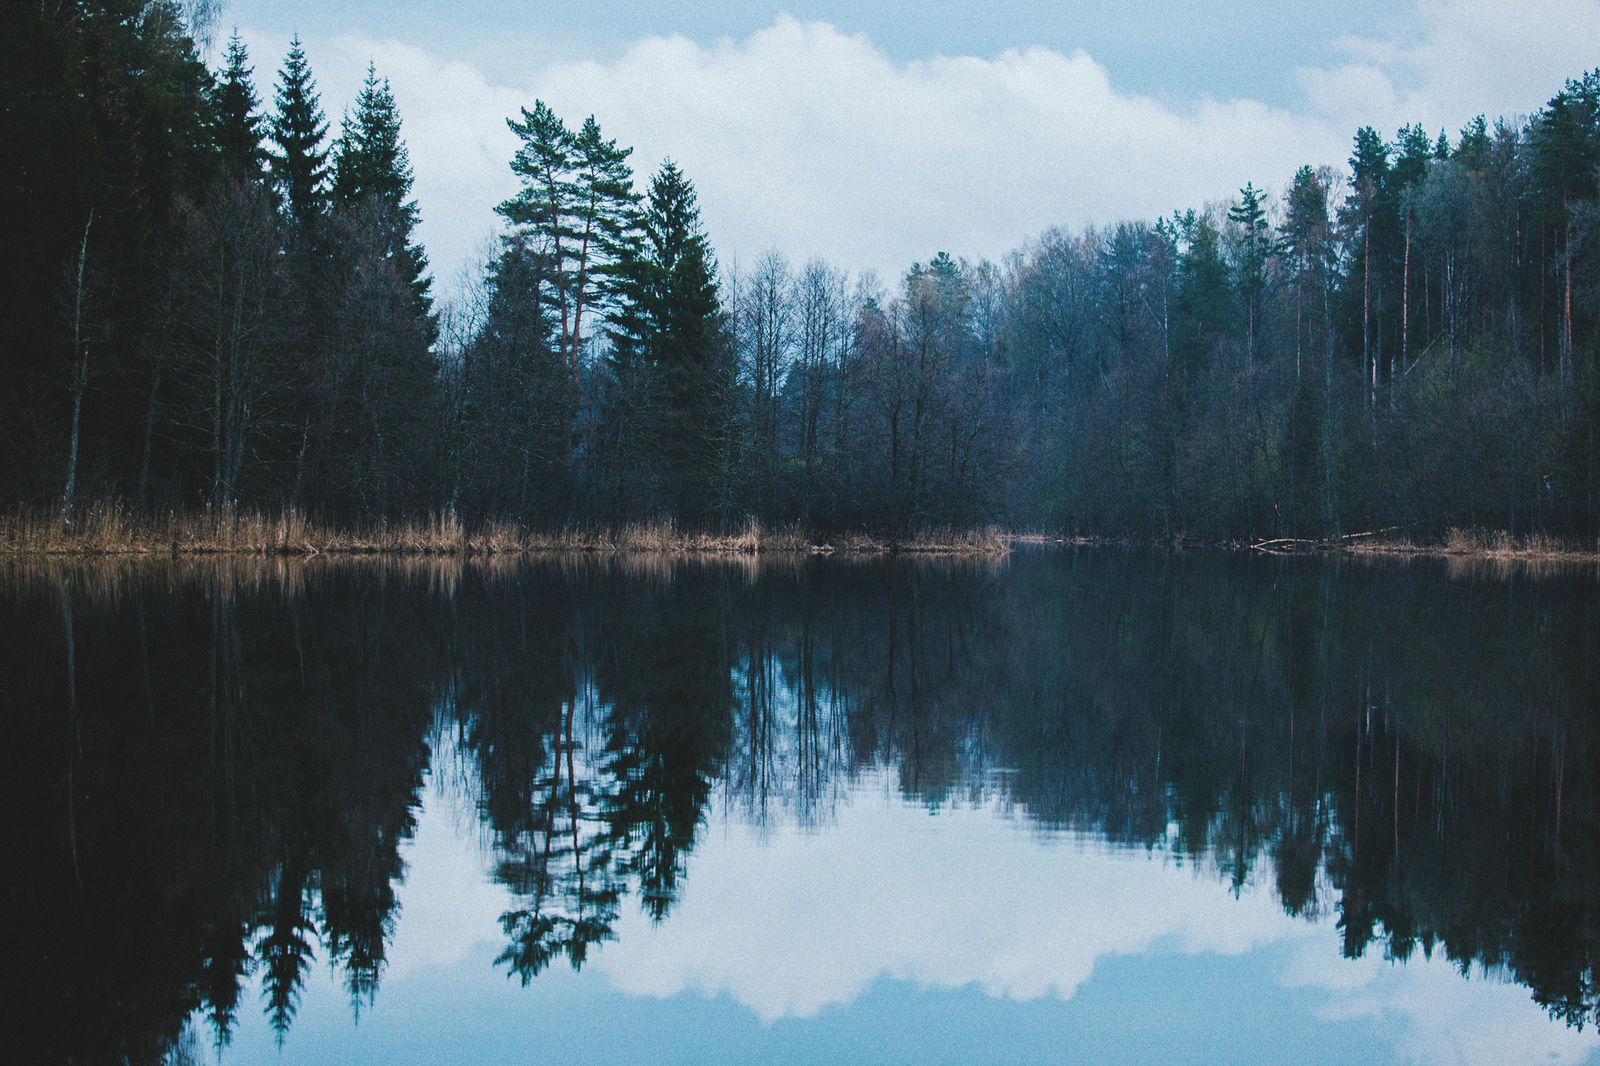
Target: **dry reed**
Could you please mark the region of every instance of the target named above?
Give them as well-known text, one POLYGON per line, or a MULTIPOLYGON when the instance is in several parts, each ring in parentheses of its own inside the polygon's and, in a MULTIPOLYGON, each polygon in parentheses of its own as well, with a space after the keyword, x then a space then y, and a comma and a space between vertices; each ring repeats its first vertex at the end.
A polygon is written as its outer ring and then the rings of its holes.
POLYGON ((489 521, 470 528, 452 511, 398 521, 378 520, 349 527, 333 526, 290 507, 275 513, 233 507, 141 515, 116 502, 97 502, 81 508, 70 526, 55 512, 19 509, 0 519, 0 556, 73 556, 228 555, 293 556, 382 554, 472 556, 531 553, 577 553, 772 554, 909 552, 948 554, 1006 553, 1010 546, 999 529, 935 532, 909 538, 884 541, 857 534, 837 538, 837 543, 821 543, 797 526, 768 530, 752 519, 740 530, 723 534, 678 530, 672 522, 640 523, 619 527, 577 526, 559 530, 529 530, 509 521, 489 521))
POLYGON ((1465 555, 1494 558, 1537 559, 1591 559, 1600 554, 1600 540, 1593 544, 1577 540, 1536 533, 1516 536, 1503 531, 1451 528, 1447 534, 1444 551, 1452 555, 1465 555))

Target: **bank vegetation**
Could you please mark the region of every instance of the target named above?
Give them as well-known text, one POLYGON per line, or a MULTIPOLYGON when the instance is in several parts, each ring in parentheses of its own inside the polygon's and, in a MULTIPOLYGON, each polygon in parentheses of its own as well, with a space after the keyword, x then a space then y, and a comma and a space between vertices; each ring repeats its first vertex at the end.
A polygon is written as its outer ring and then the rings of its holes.
POLYGON ((662 553, 720 555, 874 554, 966 555, 1002 554, 1010 550, 1012 539, 993 526, 982 529, 934 530, 899 539, 886 539, 853 532, 826 539, 795 526, 768 530, 752 518, 743 529, 725 534, 680 530, 669 522, 631 524, 619 527, 575 527, 553 531, 530 530, 503 519, 470 526, 453 513, 393 521, 381 520, 350 526, 333 525, 291 509, 274 514, 231 507, 187 513, 143 514, 112 503, 83 506, 77 521, 67 527, 56 512, 19 510, 0 518, 0 555, 44 557, 242 555, 269 556, 364 555, 494 556, 539 553, 662 553))

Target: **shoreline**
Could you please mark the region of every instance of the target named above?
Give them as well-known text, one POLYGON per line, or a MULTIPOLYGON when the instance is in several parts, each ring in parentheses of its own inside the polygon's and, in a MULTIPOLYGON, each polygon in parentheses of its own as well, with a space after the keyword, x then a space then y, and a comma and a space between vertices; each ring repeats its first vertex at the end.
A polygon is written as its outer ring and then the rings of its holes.
POLYGON ((1381 556, 1562 562, 1600 562, 1600 541, 1587 548, 1577 541, 1536 534, 1514 536, 1503 531, 1451 529, 1441 543, 1418 543, 1408 538, 1389 538, 1390 530, 1324 539, 1279 538, 1262 540, 1208 539, 1197 537, 1151 538, 1104 536, 1057 536, 1041 534, 1022 534, 1009 537, 1012 543, 1088 547, 1191 549, 1214 549, 1257 552, 1278 556, 1381 556))
POLYGON ((452 514, 345 528, 324 524, 293 511, 274 516, 253 512, 234 512, 136 516, 113 504, 86 508, 72 529, 64 527, 57 515, 23 512, 0 518, 0 558, 319 557, 479 557, 529 555, 588 555, 653 554, 713 556, 906 555, 937 556, 995 556, 1010 553, 1012 538, 995 528, 964 531, 938 531, 901 539, 883 538, 855 532, 822 539, 796 527, 768 531, 752 520, 739 532, 720 534, 684 532, 667 523, 546 531, 528 530, 510 522, 487 522, 472 530, 452 514))
POLYGON ((719 534, 684 532, 667 523, 538 531, 501 520, 470 528, 453 514, 340 528, 290 510, 277 515, 234 511, 139 516, 111 503, 84 508, 74 528, 64 528, 57 514, 21 510, 0 518, 0 556, 14 559, 232 557, 282 558, 345 557, 506 557, 522 555, 665 555, 714 557, 897 556, 1003 556, 1019 546, 1247 551, 1279 556, 1382 556, 1564 562, 1600 562, 1600 544, 1535 534, 1515 536, 1502 531, 1450 529, 1442 540, 1417 542, 1393 528, 1329 538, 1214 539, 1185 535, 1172 537, 1094 536, 1004 532, 996 527, 963 531, 937 530, 899 540, 852 532, 823 539, 796 526, 768 531, 753 520, 737 532, 719 534))

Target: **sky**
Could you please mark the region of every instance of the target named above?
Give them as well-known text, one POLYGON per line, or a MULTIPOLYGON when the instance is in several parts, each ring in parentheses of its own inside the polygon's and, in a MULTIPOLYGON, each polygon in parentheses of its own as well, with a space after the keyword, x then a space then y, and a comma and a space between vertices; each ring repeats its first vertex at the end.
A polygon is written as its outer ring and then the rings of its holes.
POLYGON ((1345 167, 1355 129, 1369 124, 1389 139, 1407 122, 1455 135, 1472 118, 1528 115, 1597 60, 1600 0, 1274 0, 1105 0, 1095 3, 812 1, 779 5, 709 0, 638 5, 609 0, 453 4, 410 0, 233 0, 221 12, 218 37, 237 29, 252 56, 259 95, 268 100, 292 34, 299 33, 334 128, 371 64, 390 81, 401 111, 437 291, 447 298, 492 248, 499 221, 492 208, 518 188, 508 164, 518 144, 504 122, 541 98, 574 128, 592 113, 606 136, 630 147, 638 186, 668 157, 696 184, 706 230, 725 270, 777 249, 796 265, 819 256, 853 273, 874 271, 883 285, 937 252, 999 261, 1050 227, 1102 226, 1226 200, 1248 181, 1276 195, 1302 164, 1345 167))
POLYGON ((438 1062, 443 1048, 458 1062, 971 1062, 973 1046, 987 1045, 990 1061, 1152 1062, 1180 1057, 1187 1062, 1402 1062, 1428 1066, 1593 1066, 1600 1034, 1551 1021, 1523 985, 1458 972, 1442 951, 1393 964, 1375 947, 1358 960, 1343 959, 1336 909, 1312 921, 1286 916, 1272 892, 1273 871, 1264 860, 1236 895, 1216 868, 1177 862, 1166 849, 1117 849, 1086 835, 1045 832, 994 802, 927 808, 902 796, 893 770, 866 773, 818 825, 781 815, 756 829, 717 794, 681 880, 681 897, 666 920, 654 924, 632 897, 623 899, 613 939, 595 946, 581 974, 558 962, 524 988, 492 960, 505 941, 497 917, 514 906, 504 887, 489 882, 474 802, 444 775, 431 776, 415 836, 402 847, 406 875, 383 984, 356 1024, 338 974, 325 965, 308 980, 296 1022, 279 1050, 259 1008, 244 1006, 228 1063, 438 1062))

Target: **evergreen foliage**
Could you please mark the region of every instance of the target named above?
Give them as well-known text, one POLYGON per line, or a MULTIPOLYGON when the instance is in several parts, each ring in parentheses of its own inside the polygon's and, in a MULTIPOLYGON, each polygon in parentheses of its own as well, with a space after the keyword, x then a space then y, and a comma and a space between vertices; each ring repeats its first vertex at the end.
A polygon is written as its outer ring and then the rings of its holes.
POLYGON ((385 255, 402 275, 412 294, 413 310, 431 345, 438 337, 437 317, 433 310, 425 250, 412 238, 421 216, 416 201, 410 198, 414 179, 407 149, 400 136, 401 118, 387 79, 379 81, 374 65, 369 65, 366 80, 357 98, 354 115, 347 113, 333 149, 332 201, 336 209, 349 213, 365 209, 373 210, 385 255))
POLYGON ((615 371, 620 381, 648 375, 648 410, 632 413, 653 423, 646 443, 661 459, 672 508, 684 520, 699 523, 707 519, 711 505, 708 478, 718 450, 719 429, 726 421, 736 371, 725 340, 714 258, 702 229, 693 185, 669 159, 653 177, 635 239, 625 245, 614 280, 617 311, 611 336, 615 371))
POLYGON ((578 380, 586 337, 583 330, 585 312, 601 317, 614 309, 611 297, 635 227, 634 206, 637 200, 627 159, 631 151, 603 138, 592 115, 576 135, 540 100, 532 112, 522 108, 522 123, 508 118, 508 126, 523 142, 511 164, 524 186, 520 192, 495 208, 518 232, 529 235, 546 261, 547 299, 559 321, 558 358, 575 384, 578 380))
POLYGON ((247 51, 236 33, 228 40, 227 65, 212 94, 217 124, 216 140, 218 151, 224 163, 240 175, 258 179, 268 158, 262 144, 264 117, 256 112, 260 103, 252 83, 247 51))
MULTIPOLYGON (((1230 202, 1074 233, 1052 228, 1001 265, 940 254, 886 284, 771 253, 744 269, 718 269, 688 175, 669 161, 636 193, 627 148, 604 136, 592 116, 574 131, 541 100, 512 120, 518 193, 497 206, 509 233, 459 301, 435 316, 398 104, 374 65, 331 147, 309 63, 296 38, 264 118, 237 36, 212 77, 171 3, 82 3, 0 6, 0 207, 10 229, 0 249, 0 483, 11 498, 72 513, 76 499, 120 497, 141 508, 297 505, 337 518, 442 509, 545 526, 669 519, 689 528, 799 523, 821 536, 858 528, 899 536, 936 526, 996 523, 1088 532, 1235 537, 1326 534, 1394 527, 1426 537, 1463 524, 1587 536, 1600 532, 1600 243, 1592 239, 1600 195, 1600 71, 1570 81, 1527 121, 1473 119, 1454 137, 1406 124, 1390 141, 1371 126, 1357 130, 1347 168, 1301 168, 1277 203, 1251 182, 1230 202)), ((195 33, 214 11, 193 5, 195 33)))
POLYGON ((325 145, 328 127, 306 57, 297 34, 292 41, 274 97, 276 112, 270 122, 270 137, 277 149, 270 158, 273 181, 283 203, 286 216, 295 231, 303 235, 314 233, 328 209, 328 150, 325 145))

